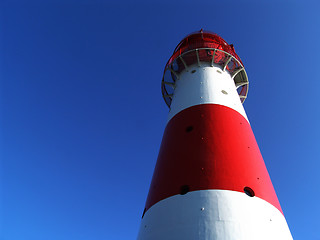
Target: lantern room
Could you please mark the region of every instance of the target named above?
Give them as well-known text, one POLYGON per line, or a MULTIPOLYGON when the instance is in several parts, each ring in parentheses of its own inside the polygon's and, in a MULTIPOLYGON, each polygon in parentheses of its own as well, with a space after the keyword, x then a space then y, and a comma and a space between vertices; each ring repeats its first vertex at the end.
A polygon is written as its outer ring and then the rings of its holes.
POLYGON ((227 71, 233 79, 242 103, 245 101, 248 91, 248 80, 247 75, 241 60, 236 53, 232 44, 229 44, 217 34, 210 32, 201 30, 198 32, 192 33, 183 39, 176 47, 171 57, 166 64, 162 81, 162 94, 165 101, 169 108, 170 108, 171 103, 174 92, 176 79, 177 81, 181 73, 189 70, 191 66, 198 65, 199 67, 204 66, 219 67, 223 71, 227 71))

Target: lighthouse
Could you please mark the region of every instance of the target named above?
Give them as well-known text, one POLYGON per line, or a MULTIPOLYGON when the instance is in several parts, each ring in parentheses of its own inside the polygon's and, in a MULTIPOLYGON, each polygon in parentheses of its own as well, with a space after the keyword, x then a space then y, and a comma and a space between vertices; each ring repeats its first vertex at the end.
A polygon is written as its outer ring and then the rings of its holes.
POLYGON ((248 79, 243 63, 235 51, 233 45, 229 44, 217 34, 201 30, 185 37, 177 46, 165 67, 161 87, 164 100, 169 108, 168 119, 145 206, 137 240, 198 240, 202 239, 211 240, 288 240, 292 237, 250 125, 249 121, 242 104, 247 97, 248 89, 248 79))

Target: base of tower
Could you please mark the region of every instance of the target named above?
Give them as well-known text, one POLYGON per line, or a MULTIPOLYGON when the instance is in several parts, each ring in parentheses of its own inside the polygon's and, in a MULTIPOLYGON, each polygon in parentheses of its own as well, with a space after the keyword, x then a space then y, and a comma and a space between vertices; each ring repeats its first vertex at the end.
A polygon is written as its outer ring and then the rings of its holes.
POLYGON ((262 239, 269 240, 292 240, 292 237, 283 214, 275 207, 269 203, 257 197, 251 197, 241 192, 225 190, 202 190, 190 192, 184 195, 176 195, 165 199, 152 206, 145 214, 142 220, 138 238, 138 240, 144 240, 148 239, 157 240, 175 240, 179 239, 188 240, 208 239, 217 240, 258 240, 262 239))

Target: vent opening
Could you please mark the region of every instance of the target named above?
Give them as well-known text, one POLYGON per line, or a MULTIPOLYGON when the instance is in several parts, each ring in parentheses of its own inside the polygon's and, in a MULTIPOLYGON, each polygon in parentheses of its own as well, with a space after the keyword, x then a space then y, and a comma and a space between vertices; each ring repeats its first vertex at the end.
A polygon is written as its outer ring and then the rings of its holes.
POLYGON ((180 194, 183 195, 187 194, 189 191, 189 186, 188 185, 184 185, 182 186, 181 186, 180 190, 180 194))
POLYGON ((248 196, 253 197, 255 196, 255 194, 253 190, 249 187, 245 187, 244 190, 244 191, 248 196))
POLYGON ((187 129, 184 131, 188 132, 191 132, 193 130, 193 126, 189 126, 185 128, 187 129))

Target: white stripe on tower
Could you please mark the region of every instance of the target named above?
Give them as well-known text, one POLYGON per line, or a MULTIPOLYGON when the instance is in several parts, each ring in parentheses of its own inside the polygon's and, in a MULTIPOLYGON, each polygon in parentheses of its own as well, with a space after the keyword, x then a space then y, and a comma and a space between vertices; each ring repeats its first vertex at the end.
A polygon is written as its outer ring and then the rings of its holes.
POLYGON ((141 223, 138 239, 167 240, 187 239, 198 240, 207 239, 218 240, 222 240, 226 239, 231 240, 237 239, 254 240, 277 240, 292 239, 285 219, 281 212, 270 204, 259 198, 249 197, 244 194, 235 191, 221 190, 203 190, 201 191, 194 191, 184 195, 176 195, 168 198, 154 205, 145 215, 141 223))
POLYGON ((183 71, 176 82, 176 85, 170 111, 169 113, 168 120, 169 120, 182 110, 195 105, 204 104, 218 104, 229 107, 240 113, 246 120, 247 118, 246 113, 240 100, 233 80, 228 71, 222 71, 220 66, 213 66, 211 67, 209 63, 203 62, 200 67, 196 64, 190 67, 188 71, 183 71))

